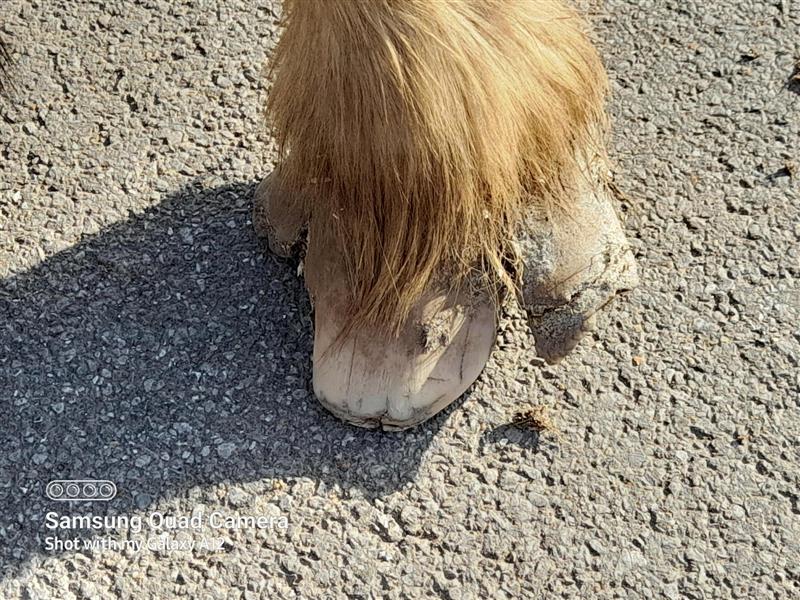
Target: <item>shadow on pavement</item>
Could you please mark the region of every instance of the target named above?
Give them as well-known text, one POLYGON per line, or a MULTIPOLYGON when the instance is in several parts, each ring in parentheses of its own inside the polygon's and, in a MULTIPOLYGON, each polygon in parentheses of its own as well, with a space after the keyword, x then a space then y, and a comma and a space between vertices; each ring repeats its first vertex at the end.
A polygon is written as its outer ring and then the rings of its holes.
POLYGON ((250 226, 250 207, 254 184, 239 184, 213 189, 187 188, 142 214, 90 237, 25 273, 0 281, 0 390, 4 408, 0 431, 0 566, 6 573, 43 551, 44 513, 55 510, 65 513, 122 514, 151 507, 160 499, 175 496, 196 485, 299 476, 359 490, 373 498, 389 494, 414 476, 430 439, 446 417, 441 416, 410 433, 390 434, 361 430, 339 422, 318 405, 310 390, 311 310, 296 264, 267 254, 250 226), (120 492, 114 501, 71 506, 47 500, 43 491, 50 479, 92 478, 114 480, 120 492))

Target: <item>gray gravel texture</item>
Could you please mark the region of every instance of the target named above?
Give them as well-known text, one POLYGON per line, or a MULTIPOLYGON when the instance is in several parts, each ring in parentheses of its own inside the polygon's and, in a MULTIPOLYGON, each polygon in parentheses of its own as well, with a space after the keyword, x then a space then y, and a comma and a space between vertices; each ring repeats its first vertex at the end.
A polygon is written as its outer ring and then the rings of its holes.
MULTIPOLYGON (((248 217, 254 184, 271 169, 273 149, 261 118, 264 95, 262 67, 278 32, 278 7, 265 0, 95 2, 91 0, 2 0, 0 26, 16 60, 15 97, 0 104, 0 546, 0 598, 268 598, 363 597, 528 598, 544 597, 791 598, 800 597, 800 250, 800 83, 789 83, 800 52, 800 4, 787 0, 609 0, 592 14, 614 86, 616 184, 626 197, 627 228, 642 267, 643 286, 604 315, 599 332, 557 367, 530 364, 529 331, 511 309, 489 367, 464 399, 426 425, 400 435, 363 431, 338 423, 309 395, 311 320, 297 263, 271 257, 254 237, 248 217), (166 531, 167 538, 197 544, 192 550, 47 550, 45 513, 138 516, 216 512, 285 518, 287 527, 166 531), (112 479, 120 491, 111 503, 54 503, 43 496, 48 480, 71 477, 112 479), (509 423, 532 404, 547 407, 559 431, 539 433, 509 423), (201 540, 223 538, 220 551, 200 549, 201 540)), ((150 528, 57 533, 80 541, 156 539, 162 532, 150 528)))

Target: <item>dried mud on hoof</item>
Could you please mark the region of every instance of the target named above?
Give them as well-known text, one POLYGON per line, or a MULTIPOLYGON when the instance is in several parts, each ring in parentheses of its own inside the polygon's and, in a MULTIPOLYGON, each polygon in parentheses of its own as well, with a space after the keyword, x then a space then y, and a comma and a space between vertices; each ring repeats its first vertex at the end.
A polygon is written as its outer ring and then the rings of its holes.
POLYGON ((616 213, 612 198, 604 185, 593 185, 587 180, 581 182, 576 204, 570 211, 545 217, 532 210, 526 216, 517 240, 518 250, 523 262, 522 303, 528 315, 535 342, 537 355, 552 364, 558 362, 574 349, 582 337, 596 328, 596 313, 617 296, 636 287, 639 281, 635 260, 616 213))

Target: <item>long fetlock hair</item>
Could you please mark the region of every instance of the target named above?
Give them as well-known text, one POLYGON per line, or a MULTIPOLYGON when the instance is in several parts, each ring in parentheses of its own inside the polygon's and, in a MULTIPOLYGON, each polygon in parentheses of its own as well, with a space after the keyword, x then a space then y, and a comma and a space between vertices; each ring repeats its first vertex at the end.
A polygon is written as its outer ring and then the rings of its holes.
POLYGON ((605 126, 604 107, 608 78, 579 14, 558 0, 284 0, 284 31, 271 59, 272 86, 267 107, 281 154, 279 174, 283 188, 311 200, 312 219, 323 219, 336 233, 352 288, 350 326, 374 325, 398 332, 424 290, 431 285, 458 285, 479 275, 502 286, 515 286, 511 240, 523 210, 568 211, 575 199, 569 181, 574 179, 586 148, 602 151, 605 126))

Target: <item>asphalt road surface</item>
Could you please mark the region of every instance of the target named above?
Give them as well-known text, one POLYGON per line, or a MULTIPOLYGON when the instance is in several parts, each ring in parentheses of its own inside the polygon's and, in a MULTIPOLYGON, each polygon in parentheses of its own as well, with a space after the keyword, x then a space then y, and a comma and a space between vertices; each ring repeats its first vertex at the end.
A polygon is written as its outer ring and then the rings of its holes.
POLYGON ((253 234, 249 217, 254 185, 273 168, 274 149, 262 120, 265 58, 278 33, 278 7, 265 0, 184 1, 2 0, 0 26, 16 62, 13 94, 0 107, 0 598, 259 598, 376 597, 513 598, 534 597, 800 598, 800 79, 800 4, 789 0, 609 0, 591 15, 613 82, 615 184, 625 198, 626 227, 640 262, 643 286, 602 316, 599 331, 559 366, 545 368, 529 361, 530 333, 511 307, 490 365, 462 400, 421 428, 397 434, 363 431, 335 421, 309 394, 311 335, 310 309, 296 263, 271 257, 253 234), (118 495, 110 502, 53 502, 44 495, 48 481, 72 477, 114 481, 118 495), (517 412, 543 406, 556 430, 540 432, 511 424, 517 412), (91 514, 102 523, 74 521, 91 514))

